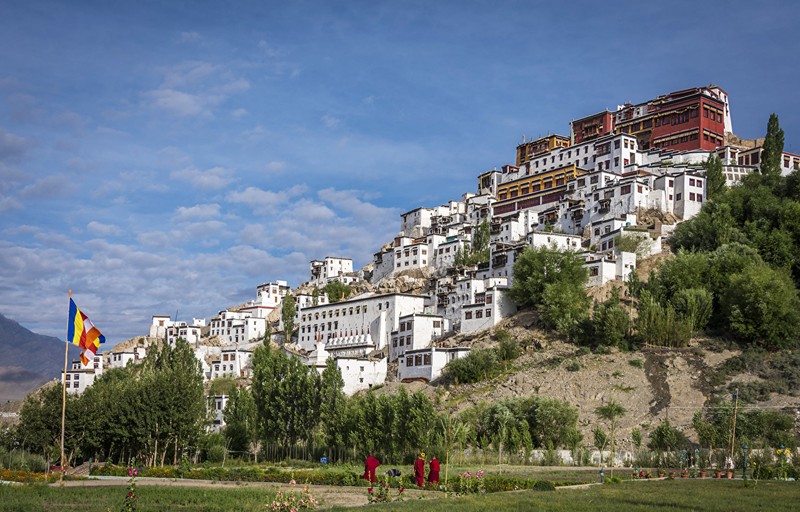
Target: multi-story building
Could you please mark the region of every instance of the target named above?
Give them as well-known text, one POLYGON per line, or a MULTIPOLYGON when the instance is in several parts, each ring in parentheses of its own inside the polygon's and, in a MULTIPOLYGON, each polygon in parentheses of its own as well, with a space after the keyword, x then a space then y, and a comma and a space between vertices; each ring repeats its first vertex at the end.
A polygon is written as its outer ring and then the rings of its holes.
POLYGON ((380 349, 390 344, 390 333, 398 328, 400 315, 425 312, 427 297, 409 294, 394 293, 381 295, 364 295, 336 303, 309 307, 304 309, 300 316, 298 339, 299 345, 306 351, 314 350, 318 339, 324 341, 327 352, 356 350, 356 352, 347 352, 347 355, 365 354, 374 349, 380 349))
POLYGON ((389 358, 392 362, 408 350, 424 348, 429 346, 434 341, 440 338, 449 330, 448 320, 440 315, 412 313, 400 317, 398 328, 390 334, 392 340, 389 350, 389 358))
POLYGON ((191 344, 196 344, 201 338, 206 327, 206 323, 205 319, 201 319, 193 318, 192 323, 190 324, 186 322, 173 322, 167 329, 167 340, 169 344, 174 345, 179 338, 191 344))
POLYGON ((402 382, 408 382, 417 381, 430 382, 436 380, 440 377, 445 366, 453 360, 462 358, 469 354, 470 349, 466 347, 438 348, 433 347, 426 347, 428 348, 417 349, 407 351, 400 356, 398 368, 398 379, 402 382))
POLYGON ((104 366, 104 360, 102 355, 99 351, 89 361, 88 365, 83 365, 82 360, 73 360, 65 376, 65 388, 68 393, 76 394, 80 394, 93 384, 96 378, 103 374, 104 366))
POLYGON ((223 345, 229 345, 237 343, 246 343, 263 337, 266 327, 266 319, 262 317, 257 317, 248 311, 235 311, 228 310, 220 311, 215 317, 211 319, 209 332, 210 336, 219 338, 223 345))
POLYGON ((262 284, 257 287, 256 299, 247 303, 239 309, 240 311, 248 313, 252 316, 258 318, 266 318, 269 314, 280 306, 283 299, 291 290, 291 289, 286 281, 278 280, 274 283, 270 282, 262 284))
POLYGON ((213 380, 221 377, 244 378, 252 376, 252 369, 251 362, 254 348, 245 348, 239 349, 233 348, 221 349, 219 357, 211 362, 210 379, 213 380))
POLYGON ((324 287, 329 281, 340 281, 347 285, 357 279, 353 273, 353 259, 327 256, 322 260, 312 260, 310 263, 310 282, 320 287, 324 287))
POLYGON ((662 148, 677 150, 687 150, 700 149, 711 151, 725 144, 726 133, 733 132, 727 93, 717 86, 711 85, 706 87, 692 88, 661 95, 652 100, 637 105, 627 104, 620 107, 615 114, 615 132, 635 135, 641 149, 662 148))
POLYGON ((523 139, 523 143, 517 146, 516 167, 531 160, 536 156, 549 152, 559 147, 566 147, 570 146, 570 138, 555 134, 535 140, 527 142, 523 139))

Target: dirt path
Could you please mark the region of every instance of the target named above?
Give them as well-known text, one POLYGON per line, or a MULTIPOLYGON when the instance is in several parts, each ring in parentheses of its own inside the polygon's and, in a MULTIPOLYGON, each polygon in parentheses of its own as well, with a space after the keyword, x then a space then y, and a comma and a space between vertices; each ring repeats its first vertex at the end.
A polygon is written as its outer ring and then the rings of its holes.
MULTIPOLYGON (((274 491, 278 489, 289 491, 294 487, 289 484, 257 482, 223 481, 183 479, 168 479, 141 477, 136 480, 136 486, 168 486, 198 488, 209 488, 218 489, 223 488, 258 487, 274 491)), ((336 506, 349 507, 356 507, 368 505, 367 492, 366 487, 315 485, 309 485, 308 487, 323 509, 336 506)), ((63 482, 64 487, 126 487, 130 480, 126 477, 94 477, 86 480, 69 480, 63 482)), ((441 496, 440 492, 408 489, 404 492, 410 498, 417 498, 441 496)), ((295 485, 294 491, 302 491, 305 485, 295 485)), ((50 487, 59 487, 60 483, 52 483, 50 487)))

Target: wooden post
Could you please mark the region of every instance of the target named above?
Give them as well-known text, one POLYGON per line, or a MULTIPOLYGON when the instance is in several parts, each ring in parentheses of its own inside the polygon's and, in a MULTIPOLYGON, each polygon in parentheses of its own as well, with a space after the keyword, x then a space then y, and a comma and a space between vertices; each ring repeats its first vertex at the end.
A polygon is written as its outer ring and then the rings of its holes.
MULTIPOLYGON (((66 400, 66 376, 68 360, 68 347, 71 340, 67 339, 69 329, 69 325, 67 325, 67 336, 65 336, 65 344, 64 367, 62 375, 62 408, 60 450, 61 448, 60 475, 59 482, 63 484, 63 480, 65 469, 65 422, 66 400)), ((72 292, 69 289, 68 294, 68 298, 71 299, 72 292)))

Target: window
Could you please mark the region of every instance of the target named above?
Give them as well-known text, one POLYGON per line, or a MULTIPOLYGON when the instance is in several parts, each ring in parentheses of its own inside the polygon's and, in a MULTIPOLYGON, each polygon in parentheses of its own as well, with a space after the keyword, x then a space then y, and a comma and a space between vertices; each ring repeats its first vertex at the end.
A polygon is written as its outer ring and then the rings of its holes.
POLYGON ((591 277, 595 277, 598 276, 599 272, 599 271, 598 267, 591 267, 589 270, 589 274, 591 277))
POLYGON ((676 196, 676 200, 679 201, 681 200, 682 196, 682 194, 681 193, 677 193, 676 196))
POLYGON ((465 312, 465 320, 471 320, 472 318, 472 312, 465 312))
POLYGON ((423 364, 427 366, 430 366, 431 364, 431 355, 429 352, 428 354, 424 354, 423 360, 423 364))
POLYGON ((695 186, 695 180, 692 178, 690 178, 689 181, 689 185, 691 186, 695 186))
POLYGON ((406 358, 406 366, 408 367, 412 367, 413 365, 413 357, 410 356, 406 358))

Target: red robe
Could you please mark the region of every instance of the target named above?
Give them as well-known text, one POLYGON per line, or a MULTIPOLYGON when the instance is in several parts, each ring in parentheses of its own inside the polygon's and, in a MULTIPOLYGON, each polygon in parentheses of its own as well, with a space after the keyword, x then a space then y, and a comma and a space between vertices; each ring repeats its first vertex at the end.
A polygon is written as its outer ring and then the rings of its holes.
POLYGON ((418 458, 414 464, 414 474, 417 486, 422 487, 424 486, 425 474, 425 462, 423 458, 418 458))
POLYGON ((438 459, 434 457, 431 461, 429 465, 430 469, 428 477, 428 484, 434 483, 438 484, 440 480, 439 478, 440 470, 440 465, 438 459))
POLYGON ((374 483, 376 475, 376 468, 380 465, 380 461, 371 455, 367 457, 365 465, 365 470, 364 474, 362 478, 369 481, 370 483, 374 483))

